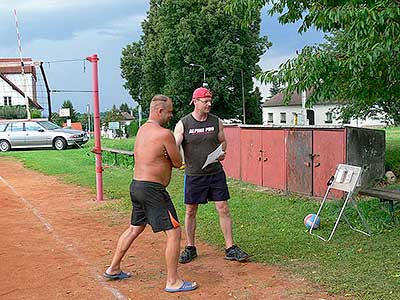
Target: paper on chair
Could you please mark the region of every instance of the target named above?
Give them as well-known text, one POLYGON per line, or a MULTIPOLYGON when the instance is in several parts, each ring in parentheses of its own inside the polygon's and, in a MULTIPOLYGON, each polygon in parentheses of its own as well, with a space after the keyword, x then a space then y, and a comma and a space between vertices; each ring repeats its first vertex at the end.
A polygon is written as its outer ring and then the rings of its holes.
POLYGON ((222 155, 225 152, 222 149, 222 144, 220 144, 215 150, 208 155, 206 161, 203 166, 202 169, 203 169, 207 166, 212 163, 214 163, 218 161, 218 157, 222 155))

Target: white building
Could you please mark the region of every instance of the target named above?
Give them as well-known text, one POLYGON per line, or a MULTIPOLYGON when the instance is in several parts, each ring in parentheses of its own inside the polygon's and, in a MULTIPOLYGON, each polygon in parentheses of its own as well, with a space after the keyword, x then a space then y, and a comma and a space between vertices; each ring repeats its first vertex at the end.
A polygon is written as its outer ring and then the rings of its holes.
POLYGON ((339 105, 335 103, 323 103, 314 105, 312 108, 304 109, 304 113, 303 115, 302 100, 301 95, 294 93, 291 98, 291 100, 286 106, 283 102, 284 97, 282 93, 278 93, 270 99, 265 101, 262 106, 263 120, 263 125, 278 125, 282 126, 285 125, 289 126, 294 125, 343 125, 343 124, 356 127, 375 126, 383 126, 387 125, 383 117, 360 119, 352 119, 347 122, 344 122, 336 116, 335 109, 339 105), (305 115, 305 120, 303 121, 304 117, 305 115))
POLYGON ((25 105, 25 93, 28 99, 29 105, 31 108, 42 109, 42 107, 38 104, 37 99, 36 82, 37 84, 36 69, 31 58, 23 58, 25 78, 22 74, 21 63, 19 58, 0 58, 0 106, 8 106, 25 105))

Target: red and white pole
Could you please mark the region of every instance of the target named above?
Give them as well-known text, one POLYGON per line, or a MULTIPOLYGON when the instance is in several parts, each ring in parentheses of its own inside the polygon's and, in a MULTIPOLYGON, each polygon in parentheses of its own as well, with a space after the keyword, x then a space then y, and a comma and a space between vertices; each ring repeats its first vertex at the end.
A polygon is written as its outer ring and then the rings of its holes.
POLYGON ((22 51, 21 40, 19 30, 19 26, 18 22, 17 13, 16 9, 13 10, 14 14, 16 29, 17 38, 18 42, 19 51, 21 67, 21 72, 24 83, 24 87, 23 91, 24 93, 24 97, 27 115, 27 119, 31 119, 31 115, 29 107, 29 101, 27 95, 27 84, 25 72, 24 68, 24 64, 22 56, 22 51))
POLYGON ((94 126, 94 130, 95 146, 91 151, 95 153, 96 159, 96 183, 97 201, 103 201, 103 192, 102 169, 102 155, 101 148, 100 125, 100 114, 99 103, 98 80, 98 58, 97 54, 93 54, 93 55, 86 58, 89 62, 91 62, 93 67, 92 69, 93 79, 92 84, 93 98, 94 126))

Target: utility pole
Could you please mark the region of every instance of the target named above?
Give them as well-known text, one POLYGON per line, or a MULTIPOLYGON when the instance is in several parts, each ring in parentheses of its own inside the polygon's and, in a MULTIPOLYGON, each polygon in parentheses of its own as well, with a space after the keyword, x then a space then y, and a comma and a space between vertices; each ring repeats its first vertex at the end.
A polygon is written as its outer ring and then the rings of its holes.
POLYGON ((89 134, 89 138, 90 138, 91 126, 91 114, 90 109, 90 105, 88 102, 87 106, 87 110, 88 124, 87 129, 89 130, 87 130, 89 134))
POLYGON ((24 83, 24 91, 23 89, 24 94, 24 98, 27 116, 27 119, 31 119, 31 116, 29 104, 29 100, 27 94, 28 89, 27 87, 27 83, 24 66, 24 61, 22 55, 22 51, 21 40, 19 31, 19 27, 18 22, 17 13, 16 9, 14 9, 14 13, 16 28, 17 37, 19 50, 20 59, 21 67, 21 72, 24 83))
POLYGON ((138 123, 139 127, 141 126, 142 122, 142 107, 140 103, 138 106, 138 123))
POLYGON ((243 69, 241 69, 241 74, 242 90, 242 99, 243 115, 243 124, 246 124, 246 116, 245 103, 245 99, 244 82, 243 69))
POLYGON ((95 153, 96 169, 96 191, 97 201, 103 201, 103 183, 102 174, 103 170, 102 165, 102 152, 101 147, 100 124, 100 118, 99 99, 98 76, 98 58, 97 53, 85 58, 92 63, 92 75, 93 79, 92 83, 94 114, 94 130, 95 146, 92 150, 93 153, 95 153))
POLYGON ((308 125, 307 122, 306 105, 307 97, 307 93, 305 89, 301 94, 302 106, 302 120, 301 125, 308 125))

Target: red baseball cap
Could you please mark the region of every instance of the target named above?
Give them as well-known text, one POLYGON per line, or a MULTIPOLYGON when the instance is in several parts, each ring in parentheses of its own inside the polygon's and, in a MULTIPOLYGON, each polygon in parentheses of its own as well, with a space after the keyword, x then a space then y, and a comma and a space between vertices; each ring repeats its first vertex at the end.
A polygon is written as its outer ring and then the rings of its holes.
POLYGON ((212 98, 212 94, 208 89, 204 87, 201 87, 194 90, 190 104, 192 104, 194 99, 199 98, 212 98))

